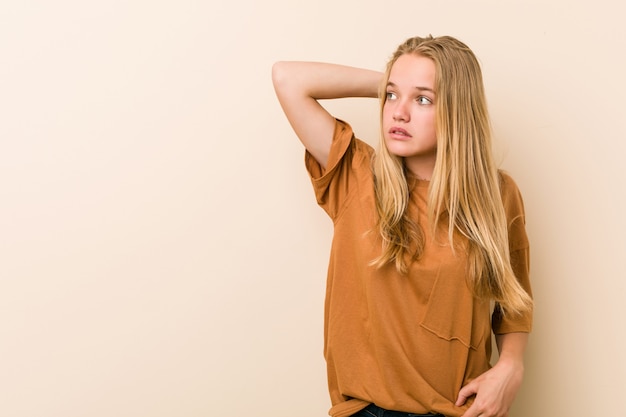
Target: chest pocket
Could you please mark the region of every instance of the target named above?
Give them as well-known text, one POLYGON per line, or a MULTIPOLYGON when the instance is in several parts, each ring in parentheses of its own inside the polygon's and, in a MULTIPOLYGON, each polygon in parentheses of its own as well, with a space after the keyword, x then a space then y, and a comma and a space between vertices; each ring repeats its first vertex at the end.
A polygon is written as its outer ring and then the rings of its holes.
POLYGON ((475 350, 489 337, 491 329, 490 322, 490 302, 476 299, 472 294, 467 285, 464 274, 454 273, 450 271, 440 271, 431 291, 424 317, 420 325, 424 328, 438 337, 450 341, 457 341, 468 348, 475 350))

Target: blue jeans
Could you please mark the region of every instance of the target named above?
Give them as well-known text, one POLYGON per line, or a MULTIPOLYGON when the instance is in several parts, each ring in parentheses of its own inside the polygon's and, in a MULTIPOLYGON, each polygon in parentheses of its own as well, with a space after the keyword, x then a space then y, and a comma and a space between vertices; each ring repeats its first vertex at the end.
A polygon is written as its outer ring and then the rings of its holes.
POLYGON ((387 410, 379 407, 374 404, 371 404, 350 417, 446 417, 440 414, 418 414, 387 410))

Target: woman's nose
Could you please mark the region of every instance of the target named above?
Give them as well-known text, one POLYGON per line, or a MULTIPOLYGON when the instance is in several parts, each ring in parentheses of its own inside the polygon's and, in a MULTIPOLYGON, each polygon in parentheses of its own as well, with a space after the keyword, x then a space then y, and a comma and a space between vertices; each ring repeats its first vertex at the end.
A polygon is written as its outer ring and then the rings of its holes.
POLYGON ((402 102, 399 102, 395 107, 393 113, 393 118, 395 121, 399 121, 408 122, 410 118, 409 114, 410 114, 407 108, 407 104, 402 102))

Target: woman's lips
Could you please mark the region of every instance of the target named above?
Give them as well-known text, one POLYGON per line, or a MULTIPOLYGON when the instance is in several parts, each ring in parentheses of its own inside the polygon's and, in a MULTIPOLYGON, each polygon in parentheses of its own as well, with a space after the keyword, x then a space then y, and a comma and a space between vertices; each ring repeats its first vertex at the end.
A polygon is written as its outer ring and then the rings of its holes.
POLYGON ((405 129, 398 127, 393 127, 389 129, 389 133, 392 138, 401 140, 410 138, 412 137, 405 129))

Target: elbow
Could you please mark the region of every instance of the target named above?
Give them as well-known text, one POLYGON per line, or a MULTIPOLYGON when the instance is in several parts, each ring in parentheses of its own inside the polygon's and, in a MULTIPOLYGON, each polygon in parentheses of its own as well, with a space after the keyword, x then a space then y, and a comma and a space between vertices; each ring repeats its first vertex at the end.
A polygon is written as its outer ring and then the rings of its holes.
POLYGON ((286 82, 289 78, 287 74, 287 63, 284 61, 278 61, 273 64, 271 74, 273 84, 276 91, 278 92, 279 89, 284 86, 286 82))

